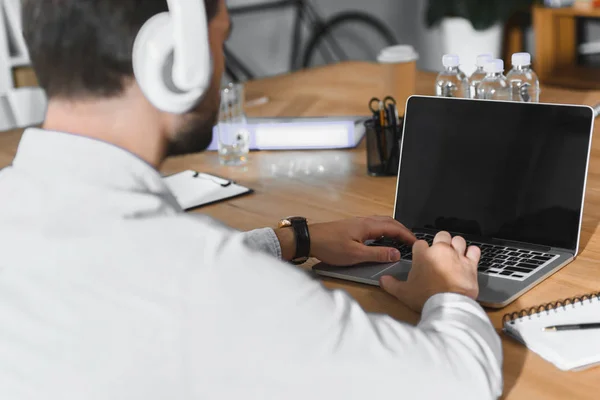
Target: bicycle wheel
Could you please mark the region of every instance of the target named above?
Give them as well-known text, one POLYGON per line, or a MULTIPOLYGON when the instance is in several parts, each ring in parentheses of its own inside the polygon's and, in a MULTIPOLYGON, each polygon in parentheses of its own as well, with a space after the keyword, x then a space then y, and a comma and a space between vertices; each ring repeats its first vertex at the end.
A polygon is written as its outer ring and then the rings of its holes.
POLYGON ((303 57, 303 69, 312 66, 315 62, 316 53, 330 53, 325 62, 329 62, 333 59, 340 61, 353 59, 358 60, 375 60, 381 48, 397 44, 397 40, 393 32, 382 22, 376 18, 363 12, 343 12, 332 17, 314 31, 307 42, 303 57))

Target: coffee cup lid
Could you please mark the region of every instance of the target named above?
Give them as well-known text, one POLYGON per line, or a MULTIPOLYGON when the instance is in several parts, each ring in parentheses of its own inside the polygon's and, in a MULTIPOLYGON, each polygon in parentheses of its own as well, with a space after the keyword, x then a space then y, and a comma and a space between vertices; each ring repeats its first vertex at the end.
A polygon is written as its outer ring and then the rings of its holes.
POLYGON ((377 58, 378 62, 385 63, 394 63, 409 62, 417 60, 419 57, 417 53, 413 47, 409 45, 397 45, 382 49, 377 58))

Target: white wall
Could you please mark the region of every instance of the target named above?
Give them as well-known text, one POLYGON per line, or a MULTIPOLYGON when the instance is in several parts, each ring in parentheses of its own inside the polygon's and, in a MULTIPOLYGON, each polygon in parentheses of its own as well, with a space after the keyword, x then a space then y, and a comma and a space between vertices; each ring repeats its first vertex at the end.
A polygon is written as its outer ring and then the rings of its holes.
MULTIPOLYGON (((425 27, 423 14, 426 0, 312 0, 312 4, 326 17, 341 11, 354 10, 365 10, 384 21, 395 33, 400 43, 414 45, 420 55, 419 68, 429 70, 438 70, 442 54, 440 35, 437 30, 430 31, 425 27)), ((291 36, 294 13, 290 10, 279 10, 261 15, 239 16, 234 18, 234 31, 229 43, 231 49, 260 76, 279 74, 288 71, 291 45, 291 36)), ((241 4, 263 3, 259 0, 226 0, 230 9, 241 4)), ((382 45, 373 37, 374 47, 375 54, 382 45)), ((348 37, 357 40, 352 35, 361 34, 361 28, 356 28, 348 37)))

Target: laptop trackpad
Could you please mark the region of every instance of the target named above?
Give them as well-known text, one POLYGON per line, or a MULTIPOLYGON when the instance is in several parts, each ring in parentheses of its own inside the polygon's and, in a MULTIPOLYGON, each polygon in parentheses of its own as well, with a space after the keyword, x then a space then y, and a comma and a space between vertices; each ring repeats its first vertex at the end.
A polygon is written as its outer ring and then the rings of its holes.
POLYGON ((399 280, 406 281, 408 277, 408 273, 409 273, 412 266, 412 263, 405 261, 401 261, 396 263, 388 265, 383 269, 371 277, 371 278, 379 280, 380 277, 385 276, 392 276, 399 280))

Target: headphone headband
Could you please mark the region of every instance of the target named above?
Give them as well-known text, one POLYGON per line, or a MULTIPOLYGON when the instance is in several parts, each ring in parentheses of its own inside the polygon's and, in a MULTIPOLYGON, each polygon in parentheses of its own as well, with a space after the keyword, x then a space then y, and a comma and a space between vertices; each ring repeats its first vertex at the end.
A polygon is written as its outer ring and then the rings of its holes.
POLYGON ((203 71, 210 70, 210 53, 207 45, 209 41, 207 16, 203 0, 167 0, 174 30, 174 54, 173 81, 180 90, 190 90, 197 87, 206 88, 209 84, 207 75, 203 71))

